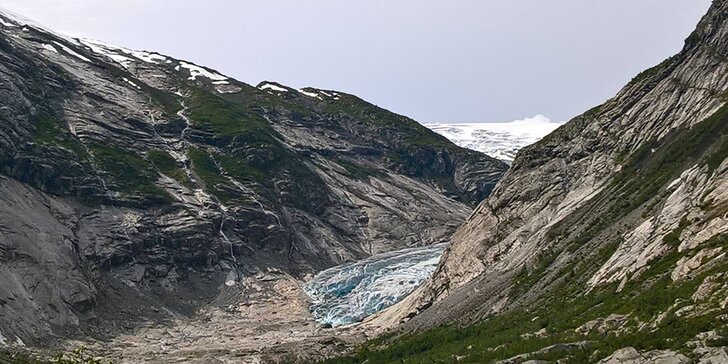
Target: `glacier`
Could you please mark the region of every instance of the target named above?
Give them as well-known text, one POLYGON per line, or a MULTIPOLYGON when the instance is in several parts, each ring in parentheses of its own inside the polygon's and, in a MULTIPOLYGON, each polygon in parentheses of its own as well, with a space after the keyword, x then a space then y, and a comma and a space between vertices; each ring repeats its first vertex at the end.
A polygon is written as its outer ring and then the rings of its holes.
POLYGON ((345 264, 322 271, 303 285, 303 289, 312 301, 310 309, 315 319, 319 322, 334 327, 357 322, 400 301, 414 290, 432 275, 447 244, 438 244, 426 247, 411 248, 375 255, 360 261, 345 264))
POLYGON ((444 136, 457 145, 466 148, 482 152, 490 156, 511 163, 517 152, 524 147, 536 142, 564 123, 553 122, 545 116, 541 115, 536 116, 515 121, 498 123, 427 123, 423 125, 444 136))

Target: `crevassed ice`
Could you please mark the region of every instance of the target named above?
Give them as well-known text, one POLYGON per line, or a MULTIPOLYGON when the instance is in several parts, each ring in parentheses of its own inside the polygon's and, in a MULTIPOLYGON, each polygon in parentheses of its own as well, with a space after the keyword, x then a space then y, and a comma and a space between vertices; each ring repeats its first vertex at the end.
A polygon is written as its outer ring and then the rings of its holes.
POLYGON ((392 305, 403 299, 432 275, 445 248, 445 243, 428 247, 412 248, 378 255, 356 262, 337 266, 321 272, 303 286, 304 291, 312 298, 311 311, 317 321, 334 326, 358 322, 366 317, 392 305))
POLYGON ((425 126, 449 139, 454 143, 462 147, 482 152, 492 157, 508 162, 512 162, 518 151, 524 147, 534 143, 553 131, 564 123, 553 122, 543 115, 537 115, 531 118, 503 123, 426 123, 425 126))

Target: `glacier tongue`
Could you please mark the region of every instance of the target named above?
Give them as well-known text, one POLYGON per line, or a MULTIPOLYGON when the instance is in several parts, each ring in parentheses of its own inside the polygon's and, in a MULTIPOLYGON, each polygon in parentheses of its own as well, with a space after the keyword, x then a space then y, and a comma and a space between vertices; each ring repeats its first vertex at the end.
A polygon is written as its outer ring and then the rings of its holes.
POLYGON ((321 272, 303 286, 304 291, 312 298, 311 310, 316 320, 322 323, 336 326, 358 322, 366 317, 392 305, 405 297, 432 275, 444 250, 446 243, 433 246, 407 249, 376 255, 360 261, 337 266, 321 272))

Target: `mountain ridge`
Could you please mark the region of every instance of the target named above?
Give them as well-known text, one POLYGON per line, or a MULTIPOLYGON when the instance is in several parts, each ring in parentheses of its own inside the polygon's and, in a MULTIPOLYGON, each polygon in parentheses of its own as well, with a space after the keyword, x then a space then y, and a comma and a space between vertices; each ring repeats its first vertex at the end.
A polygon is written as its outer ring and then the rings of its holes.
POLYGON ((52 345, 70 338, 114 338, 148 322, 168 323, 181 317, 194 317, 199 310, 262 302, 258 294, 242 295, 258 286, 265 292, 274 292, 268 281, 289 285, 325 268, 386 251, 444 242, 479 200, 489 192, 508 166, 482 154, 460 148, 408 118, 383 110, 354 96, 337 91, 338 98, 325 96, 323 90, 305 89, 316 98, 301 92, 268 92, 225 76, 217 71, 153 52, 131 50, 95 41, 70 39, 0 12, 3 22, 0 34, 0 97, 5 107, 0 112, 0 199, 6 202, 0 209, 0 277, 0 322, 4 337, 17 337, 28 345, 52 345))

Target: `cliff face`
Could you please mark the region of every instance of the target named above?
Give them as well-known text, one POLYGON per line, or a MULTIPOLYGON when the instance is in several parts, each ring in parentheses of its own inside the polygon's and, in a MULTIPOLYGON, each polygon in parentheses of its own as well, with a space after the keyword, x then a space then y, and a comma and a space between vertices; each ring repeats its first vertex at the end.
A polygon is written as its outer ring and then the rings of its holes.
POLYGON ((455 320, 469 322, 517 307, 527 307, 573 288, 580 296, 604 290, 620 291, 632 282, 641 282, 649 268, 664 264, 668 267, 660 274, 670 274, 675 284, 686 277, 696 277, 724 261, 728 228, 728 163, 726 159, 728 124, 728 1, 715 1, 679 54, 638 75, 612 99, 572 120, 539 142, 519 152, 511 168, 499 182, 493 192, 456 232, 432 280, 404 302, 379 318, 389 320, 420 313, 407 326, 424 327, 455 320))
POLYGON ((0 101, 0 324, 2 337, 29 343, 56 336, 114 335, 140 321, 158 321, 189 312, 232 289, 241 278, 282 273, 296 278, 346 261, 409 246, 446 241, 478 201, 487 196, 508 165, 489 157, 458 147, 409 119, 376 107, 350 94, 314 89, 294 90, 268 81, 253 87, 194 64, 155 53, 128 50, 93 41, 68 39, 0 11, 0 101))

